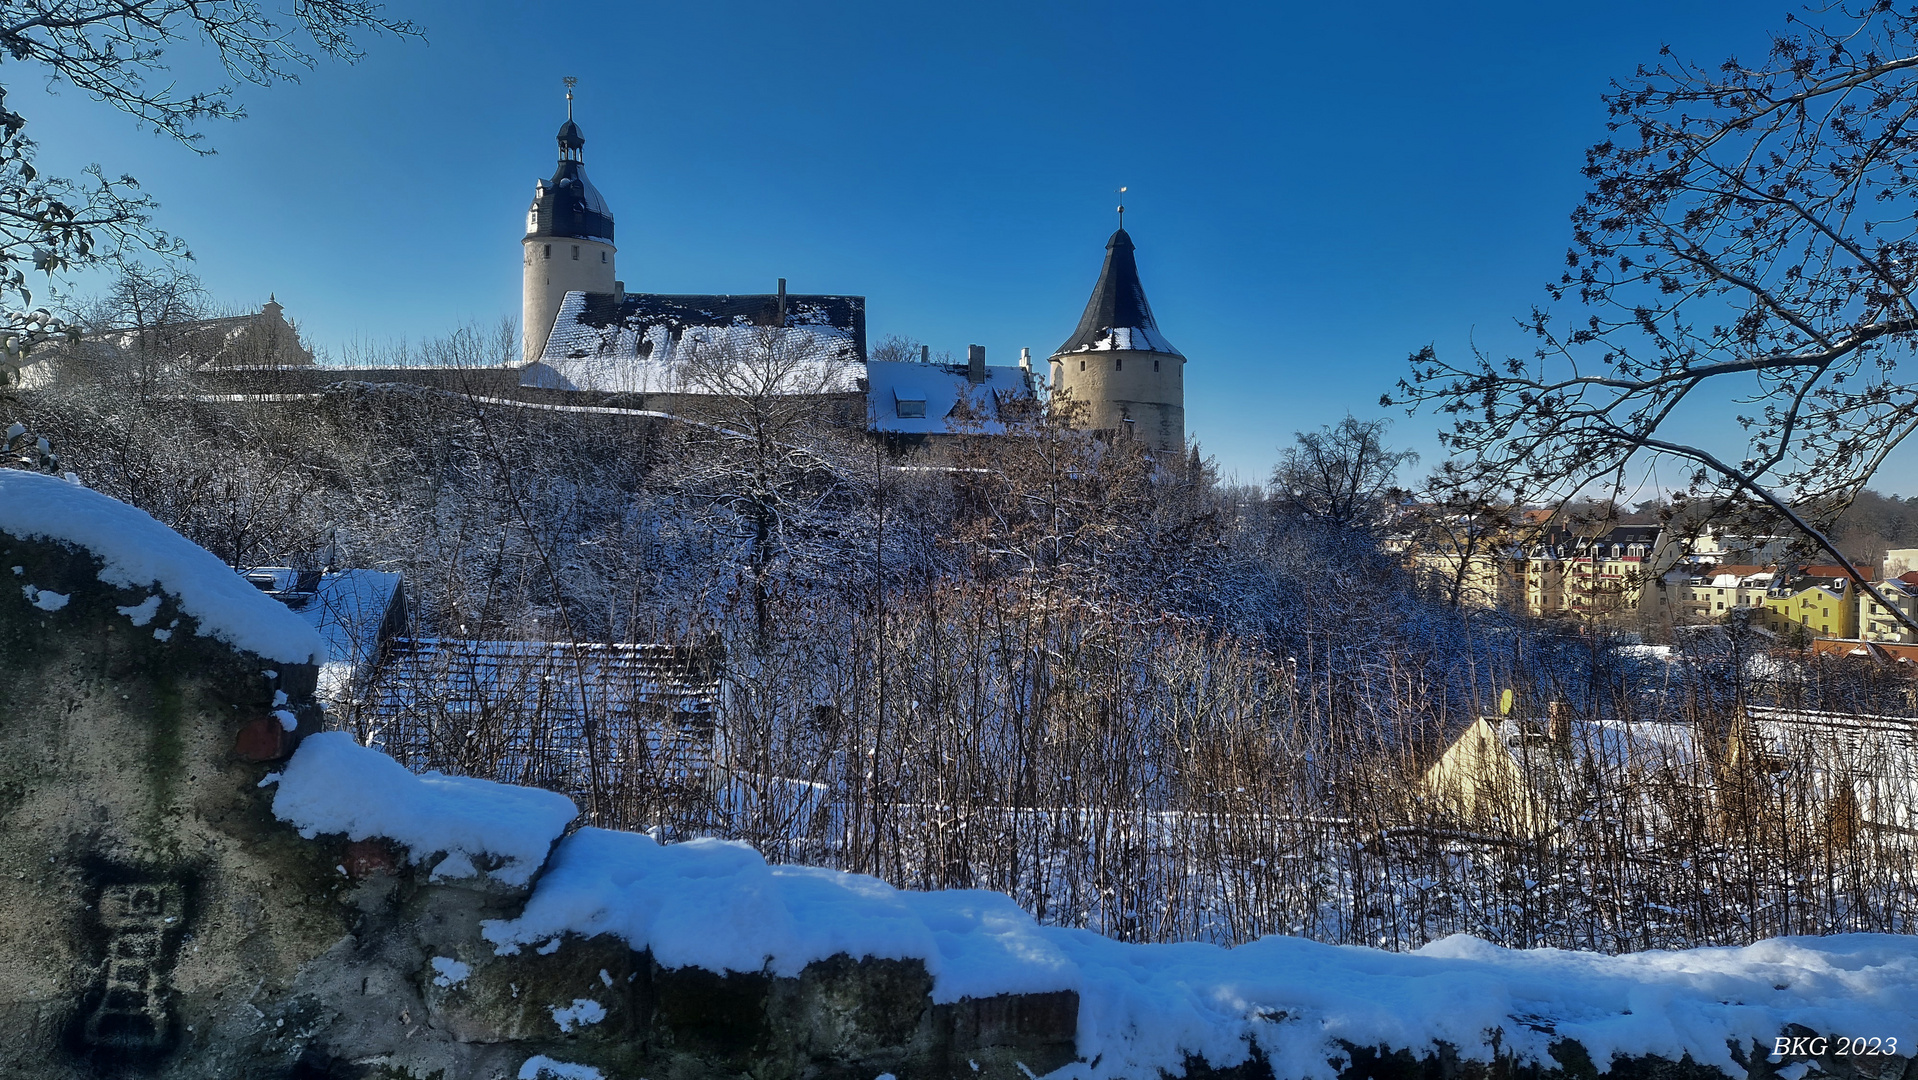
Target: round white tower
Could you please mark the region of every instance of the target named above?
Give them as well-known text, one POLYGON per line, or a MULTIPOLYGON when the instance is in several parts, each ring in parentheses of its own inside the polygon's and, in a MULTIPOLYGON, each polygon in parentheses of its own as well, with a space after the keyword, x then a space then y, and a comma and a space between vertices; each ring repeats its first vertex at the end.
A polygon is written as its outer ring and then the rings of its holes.
POLYGON ((523 243, 523 336, 525 361, 537 360, 543 352, 561 303, 567 292, 615 293, 614 219, 603 198, 587 178, 583 165, 584 137, 572 117, 572 88, 568 79, 567 120, 558 131, 559 162, 552 179, 537 182, 523 243))
POLYGON ((1111 236, 1101 273, 1076 331, 1049 359, 1052 393, 1067 397, 1080 409, 1074 426, 1124 433, 1164 452, 1184 449, 1183 368, 1186 358, 1160 334, 1139 280, 1133 242, 1122 227, 1111 236))

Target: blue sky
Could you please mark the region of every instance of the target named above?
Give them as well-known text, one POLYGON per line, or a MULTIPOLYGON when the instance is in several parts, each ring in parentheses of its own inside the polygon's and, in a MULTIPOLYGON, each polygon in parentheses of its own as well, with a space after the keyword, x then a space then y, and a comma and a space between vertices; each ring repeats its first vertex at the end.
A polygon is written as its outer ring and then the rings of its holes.
MULTIPOLYGON (((518 312, 520 237, 534 179, 551 174, 565 75, 577 76, 587 169, 618 217, 620 277, 637 292, 761 292, 785 276, 794 291, 865 294, 873 340, 898 332, 958 354, 980 342, 994 363, 1012 363, 1023 345, 1042 358, 1071 333, 1096 276, 1121 184, 1145 285, 1165 335, 1187 354, 1187 425, 1228 474, 1260 480, 1291 433, 1354 413, 1369 418, 1417 347, 1523 349, 1513 325, 1561 267, 1584 147, 1605 136, 1601 91, 1665 44, 1704 60, 1759 52, 1785 6, 1723 2, 1528 3, 1111 4, 421 3, 388 8, 426 25, 428 42, 373 41, 359 66, 325 65, 298 84, 242 90, 251 118, 204 129, 216 156, 197 156, 68 89, 52 99, 17 74, 8 104, 27 115, 46 166, 132 172, 163 205, 159 222, 191 244, 199 273, 222 303, 255 305, 274 292, 313 344, 338 356, 349 344, 417 340, 518 312)), ((1398 416, 1394 440, 1435 457, 1434 420, 1398 416)), ((183 87, 215 80, 207 58, 185 49, 169 57, 183 87)))

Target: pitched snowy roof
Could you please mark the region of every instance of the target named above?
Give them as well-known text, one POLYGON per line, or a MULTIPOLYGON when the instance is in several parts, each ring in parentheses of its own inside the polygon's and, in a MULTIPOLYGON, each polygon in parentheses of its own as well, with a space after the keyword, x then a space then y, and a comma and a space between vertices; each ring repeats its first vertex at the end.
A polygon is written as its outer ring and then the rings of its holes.
POLYGON ((786 295, 786 320, 779 322, 779 295, 703 295, 625 294, 570 292, 563 298, 542 356, 523 373, 521 386, 613 392, 711 393, 728 391, 729 371, 743 367, 781 393, 849 392, 856 389, 857 365, 865 356, 865 298, 860 296, 786 295))
POLYGON ((1753 706, 1748 709, 1749 728, 1739 733, 1766 767, 1775 766, 1798 774, 1828 797, 1848 788, 1866 824, 1918 832, 1918 717, 1851 714, 1753 706))
POLYGON ((380 653, 382 632, 394 633, 404 613, 400 574, 367 569, 352 569, 330 573, 266 566, 245 571, 243 576, 268 595, 278 600, 318 631, 326 646, 326 657, 321 666, 318 693, 323 699, 339 700, 367 675, 380 653))
POLYGON ((1090 351, 1130 350, 1156 352, 1177 356, 1184 356, 1160 334, 1139 278, 1132 239, 1121 229, 1113 234, 1107 245, 1107 254, 1097 282, 1076 331, 1053 355, 1090 351))
POLYGON ((1029 370, 1015 367, 987 366, 983 383, 971 384, 965 364, 926 364, 896 361, 867 361, 866 368, 868 384, 868 427, 873 430, 903 434, 1005 434, 1011 414, 1034 397, 1029 370), (953 416, 962 397, 970 403, 971 417, 963 418, 953 416))

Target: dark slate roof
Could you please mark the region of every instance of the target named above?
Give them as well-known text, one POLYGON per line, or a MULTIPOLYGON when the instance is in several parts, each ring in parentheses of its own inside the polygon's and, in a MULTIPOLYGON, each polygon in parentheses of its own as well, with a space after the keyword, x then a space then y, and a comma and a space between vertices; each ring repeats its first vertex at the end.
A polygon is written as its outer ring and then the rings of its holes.
POLYGON ((1184 357, 1159 332, 1139 278, 1132 239, 1121 229, 1113 234, 1107 245, 1107 254, 1096 285, 1076 331, 1053 355, 1087 351, 1131 350, 1155 352, 1184 357))
POLYGON ((675 777, 704 770, 709 759, 724 660, 724 646, 398 638, 391 642, 376 673, 342 713, 350 723, 373 734, 371 742, 413 769, 460 769, 462 748, 481 747, 498 766, 493 779, 578 792, 589 787, 589 724, 596 728, 601 770, 647 769, 675 777))
POLYGON ((539 182, 528 216, 528 235, 537 235, 598 240, 610 243, 614 241, 614 218, 606 202, 587 177, 581 161, 561 159, 551 180, 539 182))
MULTIPOLYGON (((763 346, 764 329, 780 327, 778 295, 675 295, 630 293, 619 299, 614 294, 573 292, 563 299, 540 360, 527 368, 521 385, 628 392, 701 392, 695 385, 683 384, 683 365, 703 350, 739 349, 744 353, 763 346)), ((782 349, 794 350, 793 359, 834 369, 864 361, 866 346, 865 298, 859 296, 787 294, 782 349)), ((823 380, 836 387, 852 377, 841 372, 823 380)), ((810 376, 795 369, 794 384, 811 384, 810 376)))

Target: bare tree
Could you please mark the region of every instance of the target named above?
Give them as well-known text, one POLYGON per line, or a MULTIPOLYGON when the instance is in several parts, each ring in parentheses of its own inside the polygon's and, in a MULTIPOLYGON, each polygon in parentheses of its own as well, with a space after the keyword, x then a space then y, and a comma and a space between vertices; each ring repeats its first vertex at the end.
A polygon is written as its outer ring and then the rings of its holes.
MULTIPOLYGON (((1588 150, 1585 172, 1592 185, 1575 213, 1566 273, 1548 291, 1572 312, 1535 311, 1525 322, 1538 342, 1532 358, 1441 360, 1430 347, 1417 354, 1395 400, 1452 417, 1446 445, 1501 467, 1515 479, 1569 493, 1603 482, 1622 492, 1629 471, 1658 458, 1682 462, 1695 497, 1715 496, 1768 507, 1839 564, 1850 565, 1828 535, 1828 527, 1918 424, 1918 387, 1900 368, 1918 339, 1918 226, 1911 209, 1918 192, 1918 11, 1876 2, 1830 4, 1817 25, 1790 17, 1761 63, 1692 64, 1666 53, 1607 95, 1612 136, 1588 150), (1706 409, 1737 408, 1748 445, 1728 451, 1690 434, 1687 427, 1706 409)), ((1859 576, 1858 586, 1892 606, 1859 576)))
MULTIPOLYGON (((360 58, 362 34, 419 35, 414 24, 384 17, 382 5, 366 0, 301 0, 283 23, 253 0, 6 0, 0 3, 0 54, 9 63, 30 65, 52 83, 66 83, 132 116, 137 122, 205 153, 192 126, 201 121, 243 117, 230 85, 183 91, 170 82, 155 87, 148 78, 162 70, 165 48, 198 42, 216 51, 230 76, 261 85, 295 79, 322 55, 350 62, 360 58)), ((0 87, 0 303, 0 386, 13 382, 25 350, 73 331, 43 309, 34 311, 28 272, 49 275, 106 263, 140 250, 174 258, 187 254, 184 244, 151 225, 152 204, 131 176, 112 177, 91 165, 81 180, 44 176, 34 166, 35 144, 23 134, 27 118, 4 105, 6 90, 0 87)))
POLYGON ((1282 450, 1270 482, 1277 505, 1315 523, 1342 528, 1370 525, 1376 521, 1400 466, 1417 461, 1416 451, 1392 451, 1383 440, 1390 421, 1379 419, 1361 421, 1349 414, 1337 425, 1295 434, 1295 445, 1282 450))

